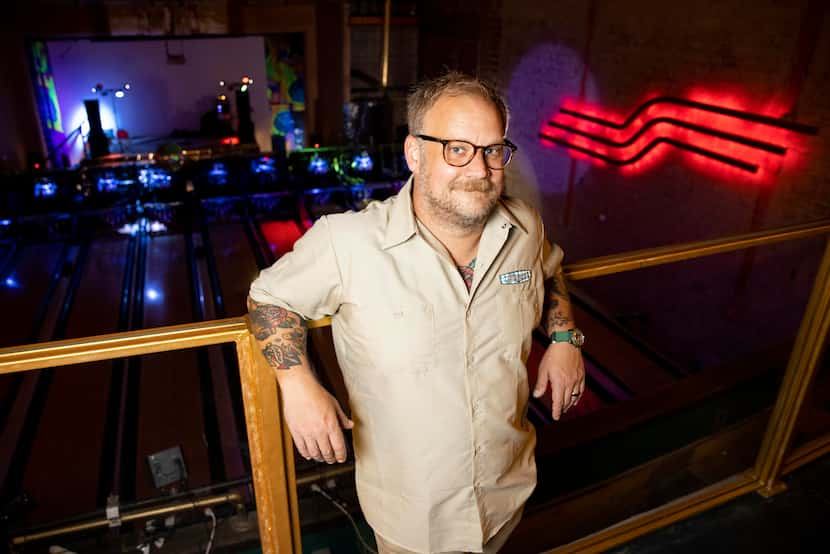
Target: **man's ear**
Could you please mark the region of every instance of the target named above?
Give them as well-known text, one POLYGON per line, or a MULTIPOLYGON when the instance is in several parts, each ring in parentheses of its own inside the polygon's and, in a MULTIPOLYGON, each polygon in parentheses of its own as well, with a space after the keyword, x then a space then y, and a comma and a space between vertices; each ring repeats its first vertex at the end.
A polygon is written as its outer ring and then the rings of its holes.
POLYGON ((407 135, 404 144, 404 152, 406 161, 410 171, 415 174, 418 170, 420 159, 420 146, 417 138, 411 135, 407 135))

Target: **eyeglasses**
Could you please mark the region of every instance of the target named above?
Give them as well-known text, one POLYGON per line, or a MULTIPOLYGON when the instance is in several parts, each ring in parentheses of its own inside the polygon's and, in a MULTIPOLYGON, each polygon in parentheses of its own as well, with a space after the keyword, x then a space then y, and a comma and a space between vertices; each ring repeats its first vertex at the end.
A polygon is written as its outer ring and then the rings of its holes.
POLYGON ((517 146, 505 138, 504 143, 500 143, 483 146, 475 145, 469 142, 461 140, 451 140, 441 139, 426 135, 420 134, 414 136, 422 140, 443 144, 443 156, 446 163, 455 167, 463 167, 469 164, 474 158, 478 150, 482 150, 484 162, 491 170, 502 170, 511 161, 513 153, 517 150, 517 146))

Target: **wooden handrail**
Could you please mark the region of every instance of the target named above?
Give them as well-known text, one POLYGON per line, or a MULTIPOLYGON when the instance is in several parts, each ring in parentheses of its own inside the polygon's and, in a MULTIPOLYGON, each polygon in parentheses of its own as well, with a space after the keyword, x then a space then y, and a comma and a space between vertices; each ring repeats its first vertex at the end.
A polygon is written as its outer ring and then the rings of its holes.
MULTIPOLYGON (((279 394, 273 375, 263 357, 259 355, 247 318, 240 317, 219 320, 13 347, 0 349, 0 374, 13 373, 80 363, 232 342, 236 344, 250 449, 262 547, 264 553, 301 552, 295 477, 291 437, 281 419, 279 394)), ((768 493, 774 492, 794 424, 806 394, 807 385, 813 374, 817 356, 826 341, 830 300, 830 250, 828 246, 785 378, 751 479, 729 484, 725 494, 704 490, 694 499, 707 498, 694 509, 674 511, 674 519, 714 505, 745 491, 762 489, 768 493)), ((830 219, 818 222, 729 237, 642 250, 587 260, 564 267, 566 277, 575 280, 601 276, 780 242, 830 234, 830 219)), ((620 533, 600 533, 582 545, 589 549, 599 543, 616 545, 621 537, 632 537, 632 528, 620 533)), ((330 318, 309 322, 309 328, 330 325, 330 318)), ((656 512, 647 516, 652 523, 656 512)))

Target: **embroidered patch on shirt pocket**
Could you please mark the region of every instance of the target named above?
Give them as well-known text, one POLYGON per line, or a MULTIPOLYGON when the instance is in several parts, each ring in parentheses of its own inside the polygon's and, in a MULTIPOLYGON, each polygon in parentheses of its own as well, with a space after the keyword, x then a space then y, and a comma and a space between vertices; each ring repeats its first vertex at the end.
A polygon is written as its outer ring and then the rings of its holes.
POLYGON ((515 285, 531 281, 532 274, 531 270, 525 269, 508 272, 499 275, 499 281, 501 285, 515 285))

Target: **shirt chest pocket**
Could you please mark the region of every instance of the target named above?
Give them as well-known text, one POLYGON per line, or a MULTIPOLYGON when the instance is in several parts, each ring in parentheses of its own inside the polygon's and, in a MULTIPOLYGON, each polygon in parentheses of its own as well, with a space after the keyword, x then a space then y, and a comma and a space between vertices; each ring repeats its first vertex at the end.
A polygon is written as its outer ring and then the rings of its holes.
POLYGON ((528 354, 534 327, 538 324, 540 313, 538 291, 528 282, 526 285, 502 285, 498 293, 503 328, 501 336, 505 347, 505 353, 509 356, 525 360, 528 354))
POLYGON ((384 305, 367 305, 360 310, 361 333, 365 338, 365 344, 356 347, 369 348, 365 358, 374 370, 385 374, 408 373, 425 373, 434 365, 435 337, 434 313, 431 305, 415 300, 408 300, 384 305))

